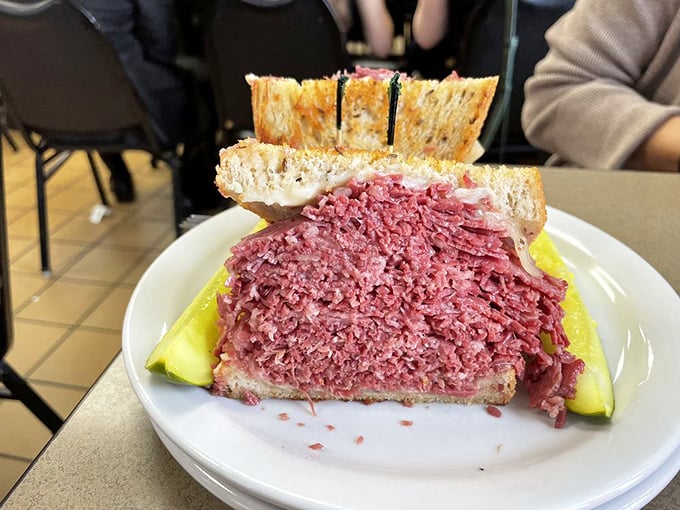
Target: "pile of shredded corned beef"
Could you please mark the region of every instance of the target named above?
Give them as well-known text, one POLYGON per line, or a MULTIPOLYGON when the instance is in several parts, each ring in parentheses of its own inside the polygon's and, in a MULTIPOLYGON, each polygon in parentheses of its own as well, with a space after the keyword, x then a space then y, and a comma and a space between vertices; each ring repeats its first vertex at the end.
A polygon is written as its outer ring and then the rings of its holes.
POLYGON ((584 365, 563 349, 569 343, 560 323, 566 283, 548 275, 532 276, 522 267, 509 238, 509 228, 488 220, 488 200, 467 201, 472 194, 453 190, 450 185, 436 184, 420 191, 404 186, 399 176, 380 176, 369 182, 351 182, 306 207, 299 217, 282 221, 244 239, 234 247, 227 264, 231 294, 219 297, 221 338, 216 353, 225 352, 246 374, 277 384, 289 384, 303 392, 322 386, 340 398, 351 398, 364 388, 380 391, 414 391, 466 396, 476 393, 475 380, 514 368, 530 393, 532 406, 546 410, 559 428, 565 421, 564 398, 573 398, 576 378, 584 365), (545 353, 538 334, 548 332, 556 348, 553 354, 545 353))

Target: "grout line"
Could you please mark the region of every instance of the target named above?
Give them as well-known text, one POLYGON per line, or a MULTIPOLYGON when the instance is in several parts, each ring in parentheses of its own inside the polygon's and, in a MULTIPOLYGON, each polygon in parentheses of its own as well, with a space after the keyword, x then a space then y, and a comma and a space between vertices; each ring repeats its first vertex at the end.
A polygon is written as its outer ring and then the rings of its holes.
POLYGON ((18 461, 22 461, 28 463, 32 462, 33 458, 14 455, 12 454, 4 453, 0 452, 0 458, 3 458, 18 461))
POLYGON ((29 378, 28 380, 29 384, 33 385, 38 384, 52 387, 56 388, 74 390, 78 391, 87 392, 90 388, 89 386, 85 386, 74 384, 59 382, 37 378, 29 378))

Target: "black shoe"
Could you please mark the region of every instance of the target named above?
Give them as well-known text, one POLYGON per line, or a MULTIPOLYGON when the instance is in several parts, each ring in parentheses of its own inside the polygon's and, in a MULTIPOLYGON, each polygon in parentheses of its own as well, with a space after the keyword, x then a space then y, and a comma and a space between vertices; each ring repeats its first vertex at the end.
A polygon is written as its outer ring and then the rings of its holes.
POLYGON ((116 197, 118 203, 130 203, 135 201, 136 195, 133 183, 130 175, 125 176, 120 176, 112 177, 110 182, 112 191, 116 197))

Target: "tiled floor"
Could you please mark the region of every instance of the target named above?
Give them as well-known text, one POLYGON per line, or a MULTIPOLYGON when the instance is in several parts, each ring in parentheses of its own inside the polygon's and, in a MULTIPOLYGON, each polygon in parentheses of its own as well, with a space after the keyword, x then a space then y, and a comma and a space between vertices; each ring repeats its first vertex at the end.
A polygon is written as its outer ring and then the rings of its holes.
MULTIPOLYGON (((133 175, 139 197, 135 203, 118 205, 112 196, 113 214, 98 224, 91 223, 88 216, 98 197, 84 154, 76 154, 47 184, 47 194, 53 275, 48 279, 41 276, 39 257, 33 159, 32 151, 22 146, 20 152, 13 152, 3 138, 3 148, 10 257, 10 278, 15 331, 13 345, 7 356, 8 363, 64 418, 70 413, 120 349, 120 336, 125 308, 136 283, 150 263, 174 238, 170 175, 168 168, 153 169, 145 153, 126 153, 125 157, 133 175)), ((0 501, 52 435, 19 401, 0 399, 0 501)), ((100 164, 100 173, 108 184, 108 171, 100 164)))

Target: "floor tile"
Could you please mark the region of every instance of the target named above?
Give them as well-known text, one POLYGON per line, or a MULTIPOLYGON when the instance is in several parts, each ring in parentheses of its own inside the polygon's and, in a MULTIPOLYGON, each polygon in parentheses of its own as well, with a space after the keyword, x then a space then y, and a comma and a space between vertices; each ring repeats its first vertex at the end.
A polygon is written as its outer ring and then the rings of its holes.
POLYGON ((93 180, 89 189, 84 189, 66 188, 54 193, 54 196, 49 199, 49 210, 74 211, 90 211, 96 205, 101 204, 101 199, 93 180))
POLYGON ((114 209, 112 216, 106 217, 99 223, 91 223, 89 211, 82 212, 77 214, 59 228, 54 230, 50 237, 54 239, 93 243, 102 239, 125 218, 125 214, 121 214, 121 212, 114 209))
MULTIPOLYGON (((153 250, 143 257, 123 278, 122 283, 126 284, 135 285, 143 275, 148 268, 163 250, 153 250)), ((166 243, 160 242, 160 247, 166 243)))
POLYGON ((10 285, 12 305, 14 310, 24 305, 29 299, 33 299, 40 294, 41 289, 46 288, 50 285, 50 281, 43 278, 36 271, 35 275, 22 274, 18 273, 14 273, 10 275, 10 285))
POLYGON ((107 289, 106 285, 91 283, 78 283, 66 281, 59 279, 50 286, 16 314, 20 318, 47 321, 62 324, 74 324, 79 320, 90 310, 94 307, 107 289))
POLYGON ((31 374, 30 379, 35 382, 42 381, 72 385, 87 388, 91 386, 120 350, 121 346, 120 333, 111 333, 82 328, 78 328, 54 350, 51 356, 47 359, 31 374))
MULTIPOLYGON (((23 237, 39 238, 39 232, 37 212, 33 210, 28 213, 23 215, 16 220, 8 224, 8 236, 20 235, 23 237)), ((51 234, 58 230, 73 217, 73 212, 50 211, 48 206, 47 219, 48 230, 51 234)))
POLYGON ((89 165, 86 155, 84 151, 76 151, 69 159, 50 179, 48 183, 48 187, 64 188, 69 187, 75 187, 82 188, 88 186, 92 181, 91 171, 89 165))
POLYGON ((27 372, 36 366, 38 362, 48 355, 57 342, 68 332, 68 327, 64 326, 58 326, 34 322, 14 320, 14 339, 13 344, 6 357, 7 361, 14 370, 22 376, 26 376, 27 372))
POLYGON ((83 388, 69 387, 41 382, 34 382, 29 379, 29 384, 62 419, 66 419, 86 394, 88 390, 83 388))
POLYGON ((0 455, 0 501, 7 494, 29 465, 31 461, 5 457, 0 455))
POLYGON ((166 196, 155 196, 146 203, 141 206, 137 213, 138 216, 147 219, 154 219, 164 221, 172 221, 174 213, 172 201, 166 196))
POLYGON ((19 142, 19 135, 13 138, 17 143, 21 145, 22 150, 16 152, 8 145, 3 144, 3 157, 5 166, 12 169, 18 165, 32 164, 34 159, 33 154, 23 143, 23 141, 19 142))
POLYGON ((51 431, 37 419, 20 401, 10 400, 0 403, 0 424, 0 454, 16 456, 31 459, 36 456, 51 437, 51 431))
POLYGON ((11 224, 17 221, 22 217, 31 213, 33 209, 21 207, 13 207, 15 208, 10 208, 6 210, 6 218, 7 224, 11 224))
POLYGON ((10 263, 15 261, 22 256, 32 247, 37 246, 37 240, 28 238, 19 238, 15 237, 13 238, 8 238, 8 242, 9 252, 8 252, 10 263))
POLYGON ((127 306, 134 289, 135 288, 131 287, 119 287, 113 290, 109 296, 82 322, 83 326, 95 327, 113 330, 120 332, 122 328, 123 321, 127 306))
POLYGON ((108 236, 102 240, 102 245, 113 245, 144 248, 150 248, 155 247, 159 239, 163 238, 173 228, 171 219, 167 222, 161 222, 137 218, 135 222, 131 222, 117 226, 111 230, 108 236))
POLYGON ((136 265, 144 254, 138 249, 134 249, 120 248, 116 246, 97 246, 86 253, 83 258, 76 262, 69 270, 64 273, 65 277, 112 283, 120 280, 132 267, 136 265))
MULTIPOLYGON (((50 238, 49 242, 50 264, 53 275, 62 274, 66 268, 70 266, 87 248, 87 243, 80 243, 66 242, 50 238)), ((12 263, 12 270, 23 273, 32 274, 41 274, 40 246, 38 241, 32 241, 33 246, 26 251, 12 263)))
POLYGON ((35 186, 31 183, 27 183, 6 195, 6 208, 21 207, 27 207, 32 208, 36 207, 37 201, 37 194, 35 186))

